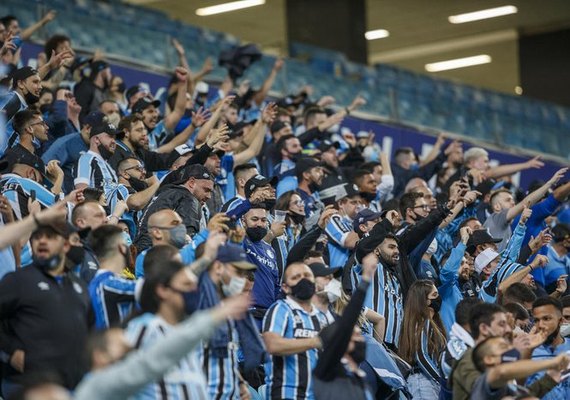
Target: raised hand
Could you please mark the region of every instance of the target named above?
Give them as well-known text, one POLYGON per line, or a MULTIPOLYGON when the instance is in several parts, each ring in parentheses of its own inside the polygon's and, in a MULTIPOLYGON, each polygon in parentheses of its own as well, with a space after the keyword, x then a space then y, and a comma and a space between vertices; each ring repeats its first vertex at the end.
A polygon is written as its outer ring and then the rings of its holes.
POLYGON ((362 279, 367 282, 371 281, 377 269, 378 264, 379 260, 377 256, 373 251, 363 258, 362 263, 362 279))
POLYGON ((526 223, 532 214, 532 209, 530 208, 528 203, 524 205, 524 208, 521 214, 520 222, 522 225, 526 224, 526 223))
POLYGON ((467 226, 464 227, 460 229, 460 234, 461 240, 463 244, 467 244, 468 241, 473 232, 471 228, 467 226))
POLYGON ((251 304, 251 298, 246 294, 242 294, 230 297, 223 300, 220 305, 214 308, 211 312, 213 317, 216 322, 222 322, 228 319, 239 319, 243 318, 246 314, 251 304))
POLYGON ((538 254, 531 263, 532 269, 546 266, 548 264, 549 260, 547 256, 542 255, 538 254))
POLYGON ((332 216, 338 213, 338 209, 337 211, 334 207, 335 206, 329 205, 323 211, 320 216, 318 221, 318 225, 321 229, 325 229, 325 228, 329 221, 332 216))
MULTIPOLYGON (((52 206, 45 209, 44 210, 30 211, 30 213, 35 215, 36 220, 42 225, 45 225, 55 223, 59 223, 65 221, 67 214, 67 208, 65 202, 58 202, 52 206)), ((35 201, 32 203, 37 203, 39 209, 39 202, 35 201)))
POLYGON ((568 170, 567 166, 566 168, 562 168, 556 172, 548 182, 549 185, 551 186, 555 184, 565 175, 568 170))
POLYGON ((211 115, 210 111, 201 107, 200 107, 195 113, 193 110, 192 115, 191 123, 194 127, 198 128, 208 121, 211 115))
POLYGON ((479 191, 473 190, 469 191, 463 196, 463 201, 465 206, 468 206, 475 202, 478 197, 482 195, 479 191))
POLYGON ((179 82, 186 82, 189 76, 189 74, 188 70, 182 67, 176 67, 175 69, 175 73, 176 77, 179 82))
POLYGON ((275 62, 273 68, 273 69, 275 72, 279 72, 285 64, 283 59, 282 58, 278 58, 275 62))
POLYGON ((353 100, 351 104, 348 108, 352 111, 368 103, 367 102, 362 96, 356 96, 353 100))
POLYGON ((209 236, 205 243, 203 257, 212 262, 216 259, 218 252, 219 247, 226 242, 227 238, 226 234, 221 232, 210 232, 209 236))
POLYGON ((179 55, 181 56, 185 54, 185 50, 181 43, 175 38, 172 38, 172 44, 178 54, 179 55))
POLYGON ((543 230, 542 230, 536 238, 531 236, 531 238, 529 242, 529 246, 533 252, 537 251, 542 247, 547 244, 552 240, 552 236, 549 229, 547 228, 543 230))
POLYGON ((208 231, 212 232, 217 231, 217 232, 221 231, 225 231, 227 228, 227 224, 226 224, 229 220, 230 219, 226 214, 222 213, 218 213, 214 215, 213 215, 208 222, 207 227, 208 231))
POLYGON ((65 64, 67 62, 73 59, 74 53, 70 50, 66 50, 57 54, 53 50, 51 56, 48 62, 49 68, 52 69, 58 68, 65 64))
POLYGON ((533 168, 538 169, 536 168, 541 168, 545 165, 543 164, 545 163, 540 160, 540 156, 537 156, 529 160, 525 163, 528 169, 533 168))
POLYGON ((277 113, 278 108, 276 104, 277 103, 271 102, 263 109, 262 114, 262 122, 267 125, 270 125, 274 120, 277 114, 277 113))

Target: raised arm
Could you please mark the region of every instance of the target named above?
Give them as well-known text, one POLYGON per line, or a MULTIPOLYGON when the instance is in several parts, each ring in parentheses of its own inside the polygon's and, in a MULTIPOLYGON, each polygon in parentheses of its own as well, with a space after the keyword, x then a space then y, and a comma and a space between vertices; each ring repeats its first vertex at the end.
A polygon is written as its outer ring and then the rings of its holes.
POLYGON ((284 59, 278 58, 275 62, 273 67, 271 71, 264 82, 260 90, 255 93, 253 97, 253 101, 258 105, 259 105, 264 101, 268 94, 275 80, 278 73, 282 68, 284 64, 284 59))
POLYGON ((554 358, 550 358, 546 360, 524 360, 508 363, 503 363, 494 367, 487 371, 487 382, 491 388, 496 389, 503 387, 510 381, 514 379, 523 379, 537 372, 549 369, 555 369, 561 371, 565 370, 570 362, 570 357, 565 354, 560 354, 554 358))
POLYGON ((549 188, 560 180, 568 170, 568 168, 562 168, 555 173, 550 180, 546 182, 543 186, 527 195, 523 200, 513 207, 508 210, 507 215, 507 221, 511 221, 522 212, 526 204, 529 208, 530 207, 540 200, 547 192, 549 188))
POLYGON ((522 163, 520 163, 501 165, 491 168, 484 173, 489 178, 499 178, 505 176, 511 175, 524 170, 534 168, 540 168, 544 166, 544 163, 541 161, 539 155, 527 161, 522 163))
POLYGON ((234 155, 234 167, 247 163, 250 160, 258 155, 262 148, 264 141, 266 127, 271 124, 274 119, 277 112, 277 107, 275 103, 271 103, 265 107, 260 118, 253 127, 250 133, 254 138, 249 146, 243 151, 234 155))
POLYGON ((20 36, 22 40, 27 40, 38 30, 53 20, 56 16, 56 10, 50 10, 38 21, 30 26, 26 28, 21 31, 20 36))
POLYGON ((187 85, 186 83, 189 77, 189 73, 186 69, 178 66, 175 70, 175 74, 178 81, 179 81, 178 86, 176 99, 174 107, 169 114, 165 117, 164 121, 164 125, 167 130, 173 131, 180 120, 184 115, 186 103, 187 85))

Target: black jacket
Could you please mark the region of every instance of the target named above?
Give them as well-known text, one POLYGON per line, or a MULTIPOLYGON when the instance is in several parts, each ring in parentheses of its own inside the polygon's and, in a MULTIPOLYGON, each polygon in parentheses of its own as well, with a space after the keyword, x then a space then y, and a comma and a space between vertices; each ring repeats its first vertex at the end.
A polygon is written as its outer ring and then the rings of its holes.
POLYGON ((159 193, 154 197, 144 211, 138 227, 138 235, 135 241, 135 244, 139 252, 153 245, 148 232, 148 220, 151 215, 159 210, 168 209, 174 210, 180 215, 189 235, 193 236, 200 231, 200 222, 202 215, 201 204, 191 193, 186 187, 179 185, 168 185, 160 189, 159 193))
POLYGON ((122 141, 117 141, 116 149, 113 155, 109 160, 109 164, 118 172, 118 166, 120 162, 127 158, 137 158, 142 162, 147 172, 147 176, 150 176, 152 172, 164 170, 168 170, 172 165, 180 156, 176 150, 169 153, 160 153, 142 148, 137 148, 133 153, 122 141))
MULTIPOLYGON (((416 279, 416 276, 408 258, 411 253, 433 229, 437 228, 450 212, 446 205, 438 204, 438 207, 427 216, 416 223, 397 237, 400 254, 400 259, 397 267, 392 272, 396 274, 401 285, 403 293, 407 293, 408 289, 416 279)), ((382 243, 388 231, 389 221, 383 220, 382 222, 375 225, 369 236, 364 238, 357 243, 355 252, 357 262, 359 262, 368 254, 374 251, 378 245, 382 243)))
POLYGON ((51 370, 60 376, 66 388, 73 389, 81 379, 86 370, 84 362, 84 354, 88 328, 89 297, 86 287, 70 273, 62 276, 61 283, 33 264, 27 267, 8 274, 0 282, 0 318, 2 325, 0 332, 0 349, 10 356, 17 349, 25 351, 25 363, 23 375, 6 364, 5 377, 16 380, 34 372, 51 370))

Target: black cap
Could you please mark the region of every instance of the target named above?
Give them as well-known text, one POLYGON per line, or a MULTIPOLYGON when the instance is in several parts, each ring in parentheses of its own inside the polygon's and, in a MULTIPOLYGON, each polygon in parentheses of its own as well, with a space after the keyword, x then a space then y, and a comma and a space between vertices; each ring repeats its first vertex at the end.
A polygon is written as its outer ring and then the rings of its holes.
POLYGON ((353 223, 353 227, 356 232, 358 233, 360 232, 359 225, 382 217, 382 213, 373 212, 373 211, 367 208, 366 208, 357 213, 357 214, 354 219, 353 223))
POLYGON ((141 113, 147 108, 151 106, 158 107, 160 106, 160 102, 161 101, 152 99, 151 97, 146 96, 136 101, 132 108, 132 113, 141 113))
POLYGON ((98 61, 92 61, 89 65, 89 69, 88 76, 92 79, 101 71, 109 67, 109 65, 107 62, 100 60, 96 60, 98 61))
POLYGON ((3 165, 10 171, 15 164, 21 164, 30 166, 34 168, 40 172, 44 177, 46 173, 45 165, 41 158, 33 154, 23 147, 21 146, 14 146, 6 151, 2 159, 6 164, 3 165))
POLYGON ((12 72, 10 76, 12 80, 12 86, 15 88, 18 81, 21 81, 26 79, 30 77, 31 76, 38 74, 37 70, 29 66, 25 66, 25 67, 20 68, 12 72))
POLYGON ((83 121, 87 125, 91 126, 90 138, 102 133, 106 133, 110 135, 117 135, 118 133, 117 127, 109 123, 106 116, 102 112, 98 111, 94 111, 87 115, 83 121))
POLYGON ((487 243, 500 243, 502 240, 502 238, 493 238, 490 234, 487 229, 477 229, 479 230, 474 230, 472 234, 467 243, 467 248, 469 252, 473 252, 477 245, 481 245, 487 243))
POLYGON ((312 270, 314 276, 317 277, 321 277, 331 275, 335 273, 339 268, 331 268, 324 264, 320 263, 313 263, 307 266, 312 270))
POLYGON ((247 198, 249 198, 255 189, 268 185, 275 186, 279 179, 275 176, 271 178, 267 178, 261 175, 256 175, 248 180, 245 185, 244 191, 247 198))
POLYGON ((301 157, 296 161, 295 172, 297 175, 301 172, 309 171, 311 169, 317 167, 323 167, 322 163, 318 161, 312 157, 301 157))
POLYGON ((338 142, 333 142, 329 140, 324 140, 319 144, 318 148, 321 152, 325 152, 329 150, 332 147, 339 149, 340 147, 340 143, 338 142))
POLYGON ((174 182, 178 184, 186 182, 189 178, 215 180, 211 174, 206 167, 200 164, 193 164, 180 168, 177 172, 177 180, 178 181, 174 182))
POLYGON ((249 126, 253 124, 251 123, 253 122, 239 121, 234 124, 228 124, 228 127, 231 132, 229 133, 230 138, 236 137, 242 134, 243 134, 243 130, 245 126, 249 126))
POLYGON ((31 236, 32 238, 42 232, 54 233, 67 239, 72 233, 79 232, 77 228, 68 222, 64 220, 61 221, 53 222, 52 223, 38 226, 31 236))
POLYGON ((140 92, 148 92, 148 91, 144 86, 140 85, 137 85, 129 87, 125 93, 125 96, 127 101, 130 102, 130 99, 136 94, 140 92))
POLYGON ((344 185, 345 194, 339 192, 339 196, 337 196, 336 200, 339 200, 345 197, 353 197, 361 194, 356 184, 353 184, 349 182, 344 185))

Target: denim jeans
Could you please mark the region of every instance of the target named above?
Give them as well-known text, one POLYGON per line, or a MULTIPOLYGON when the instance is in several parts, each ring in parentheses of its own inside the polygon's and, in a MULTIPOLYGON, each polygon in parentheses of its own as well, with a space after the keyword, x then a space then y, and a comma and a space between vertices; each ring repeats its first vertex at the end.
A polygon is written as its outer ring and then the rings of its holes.
POLYGON ((408 389, 413 397, 411 397, 415 400, 437 400, 439 396, 440 389, 440 385, 432 380, 421 373, 416 373, 409 376, 407 380, 408 385, 408 389))

